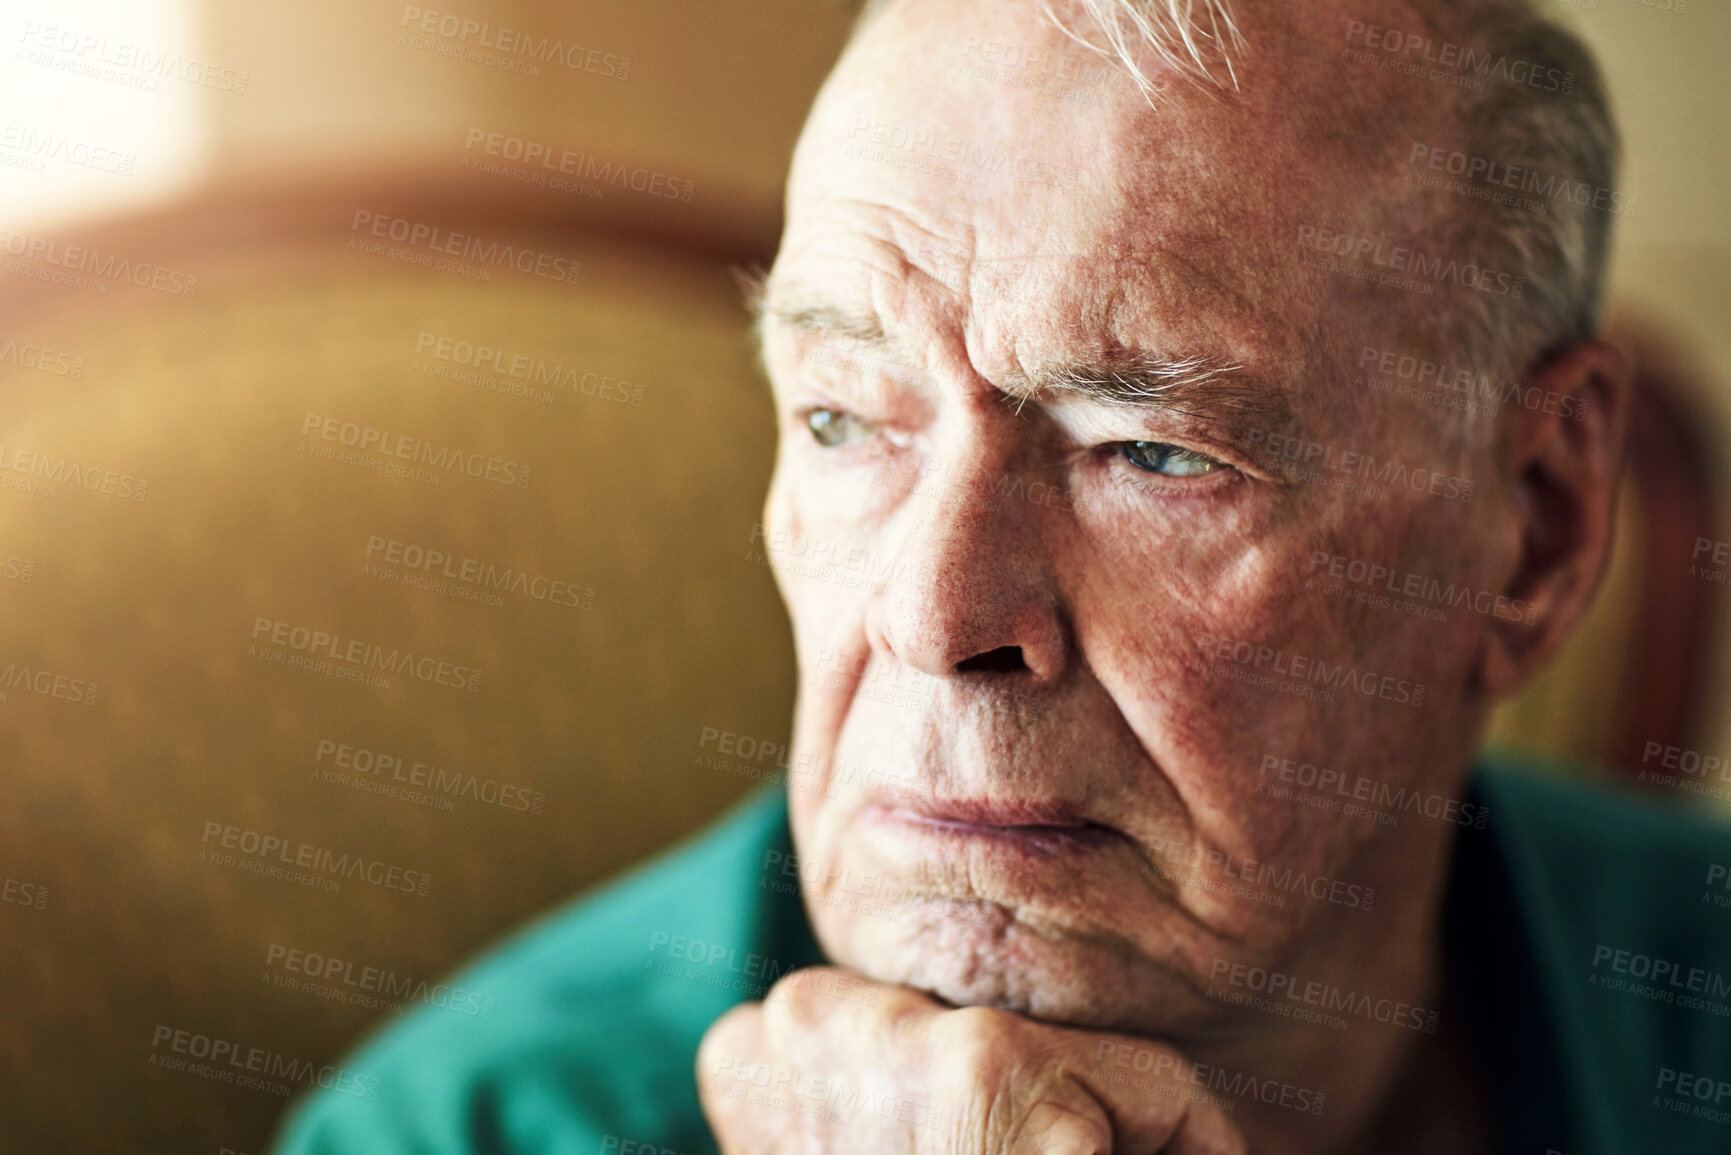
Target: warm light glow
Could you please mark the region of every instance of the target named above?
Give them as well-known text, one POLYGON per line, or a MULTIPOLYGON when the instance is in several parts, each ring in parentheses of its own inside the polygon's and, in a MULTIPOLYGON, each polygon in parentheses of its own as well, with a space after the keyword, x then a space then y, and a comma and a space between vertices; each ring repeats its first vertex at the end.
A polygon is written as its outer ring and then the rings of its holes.
POLYGON ((110 215, 167 199, 193 182, 205 160, 209 135, 206 101, 246 98, 234 91, 240 69, 207 57, 191 0, 55 0, 51 3, 9 5, 0 36, 0 225, 0 229, 37 228, 110 215))

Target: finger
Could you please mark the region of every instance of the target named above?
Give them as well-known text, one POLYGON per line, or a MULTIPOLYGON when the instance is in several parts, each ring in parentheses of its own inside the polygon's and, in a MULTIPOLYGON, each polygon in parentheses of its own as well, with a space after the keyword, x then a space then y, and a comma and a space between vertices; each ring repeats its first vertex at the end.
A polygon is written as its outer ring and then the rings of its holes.
POLYGON ((1176 1051, 1154 1044, 1124 1040, 1116 1043, 1077 1033, 1067 1071, 1109 1118, 1116 1143, 1109 1149, 1123 1155, 1246 1155, 1248 1148, 1244 1138, 1230 1121, 1221 1101, 1197 1086, 1190 1077, 1193 1065, 1176 1051), (1155 1053, 1151 1062, 1136 1064, 1137 1076, 1130 1078, 1108 1068, 1099 1060, 1109 1046, 1130 1046, 1155 1053))
POLYGON ((1105 1155, 1115 1150, 1113 1131, 1104 1109, 1083 1113, 1050 1100, 1042 1100, 1031 1109, 1011 1144, 1007 1155, 1105 1155))
POLYGON ((1105 1097, 1102 1105, 1111 1119, 1118 1146, 1112 1149, 1125 1155, 1247 1155, 1248 1145, 1220 1105, 1195 1088, 1169 1082, 1156 1091, 1138 1090, 1105 1097))
POLYGON ((1248 1155, 1248 1144, 1238 1129, 1228 1122, 1224 1113, 1214 1104, 1204 1104, 1189 1113, 1166 1150, 1172 1155, 1248 1155))
POLYGON ((1013 1155, 1248 1155, 1247 1144, 1219 1106, 1192 1088, 1163 1083, 1158 1090, 1105 1096, 1073 1072, 1047 1085, 1039 1101, 1027 1110, 1008 1151, 1013 1155))
POLYGON ((736 1005, 723 1014, 708 1028, 698 1048, 696 1066, 699 1082, 703 1083, 727 1070, 736 1056, 756 1054, 763 1031, 763 1004, 753 1002, 736 1005))
POLYGON ((744 1057, 759 1054, 763 1044, 763 1014, 760 1004, 746 1003, 732 1008, 713 1023, 700 1042, 695 1063, 700 1105, 722 1152, 731 1153, 757 1149, 755 1142, 755 1119, 745 1094, 747 1081, 740 1078, 744 1057))

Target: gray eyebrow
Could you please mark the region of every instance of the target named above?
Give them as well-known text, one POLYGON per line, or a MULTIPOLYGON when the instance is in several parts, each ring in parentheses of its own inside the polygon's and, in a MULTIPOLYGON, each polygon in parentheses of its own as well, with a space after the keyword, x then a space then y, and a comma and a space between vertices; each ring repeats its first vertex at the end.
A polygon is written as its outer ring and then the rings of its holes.
POLYGON ((803 331, 847 337, 867 344, 884 344, 887 339, 881 320, 870 310, 855 310, 836 305, 797 302, 787 307, 770 302, 764 285, 760 282, 748 288, 747 306, 753 317, 753 327, 760 335, 764 326, 772 321, 803 331))
POLYGON ((762 269, 734 270, 735 279, 742 292, 755 329, 760 331, 767 322, 774 321, 797 329, 847 336, 870 342, 883 342, 885 335, 881 321, 870 308, 853 308, 834 302, 828 294, 805 282, 776 280, 762 269))
MULTIPOLYGON (((1130 349, 1099 362, 1069 364, 1036 369, 1032 380, 1019 375, 998 385, 1020 410, 1024 404, 1058 395, 1074 395, 1098 404, 1122 408, 1164 410, 1202 419, 1218 416, 1260 419, 1271 431, 1288 427, 1294 417, 1287 395, 1247 375, 1239 362, 1201 353, 1171 357, 1130 349)), ((814 301, 797 287, 784 307, 771 303, 763 279, 748 287, 748 303, 760 343, 764 326, 771 321, 804 331, 849 338, 869 346, 887 346, 888 339, 881 321, 874 312, 814 301)))
POLYGON ((1246 374, 1241 363, 1205 354, 1169 357, 1135 351, 1100 363, 1064 365, 1036 370, 1035 379, 1009 382, 1004 391, 1016 400, 1018 411, 1027 401, 1053 395, 1075 395, 1105 406, 1135 409, 1160 409, 1201 419, 1223 416, 1260 419, 1269 430, 1287 428, 1293 419, 1292 407, 1286 394, 1246 374))
POLYGON ((813 305, 785 311, 765 307, 764 312, 783 324, 804 331, 846 337, 866 344, 884 344, 887 338, 881 323, 874 314, 847 310, 839 307, 813 305))
POLYGON ((848 338, 864 346, 883 348, 889 344, 880 319, 870 310, 855 310, 821 302, 802 285, 782 286, 775 296, 784 299, 790 296, 794 299, 786 304, 772 303, 770 278, 765 271, 736 269, 733 274, 744 296, 744 303, 751 317, 751 331, 759 365, 766 380, 770 378, 766 353, 766 331, 771 321, 805 332, 848 338))
POLYGON ((1165 404, 1185 391, 1223 384, 1232 374, 1242 371, 1242 365, 1222 362, 1200 355, 1171 359, 1144 355, 1118 364, 1064 366, 1043 375, 1039 388, 1056 392, 1078 393, 1098 402, 1119 405, 1165 404))

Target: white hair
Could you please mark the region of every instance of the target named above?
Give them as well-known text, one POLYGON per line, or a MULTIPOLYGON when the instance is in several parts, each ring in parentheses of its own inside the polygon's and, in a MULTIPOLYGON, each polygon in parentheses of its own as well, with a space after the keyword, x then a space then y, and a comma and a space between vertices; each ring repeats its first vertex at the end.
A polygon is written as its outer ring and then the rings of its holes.
POLYGON ((1224 83, 1214 70, 1219 67, 1235 89, 1238 81, 1232 55, 1246 48, 1227 0, 1081 0, 1074 0, 1105 41, 1104 47, 1073 30, 1052 8, 1049 0, 1039 0, 1044 13, 1067 36, 1100 55, 1113 57, 1125 68, 1146 98, 1154 100, 1154 87, 1139 63, 1140 50, 1152 49, 1164 63, 1181 74, 1203 82, 1224 83))

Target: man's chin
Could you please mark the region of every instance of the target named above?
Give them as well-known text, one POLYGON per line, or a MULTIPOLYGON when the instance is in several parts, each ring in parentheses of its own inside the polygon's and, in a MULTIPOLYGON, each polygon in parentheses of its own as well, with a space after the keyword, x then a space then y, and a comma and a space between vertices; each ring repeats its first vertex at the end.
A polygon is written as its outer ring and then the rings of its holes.
POLYGON ((994 1007, 1050 1022, 1086 1029, 1162 1033, 1196 1020, 1195 998, 1187 987, 1130 952, 1126 943, 1096 941, 1035 929, 998 905, 957 900, 933 900, 901 908, 895 921, 834 912, 815 915, 818 936, 830 957, 875 981, 912 987, 950 1005, 994 1007))

